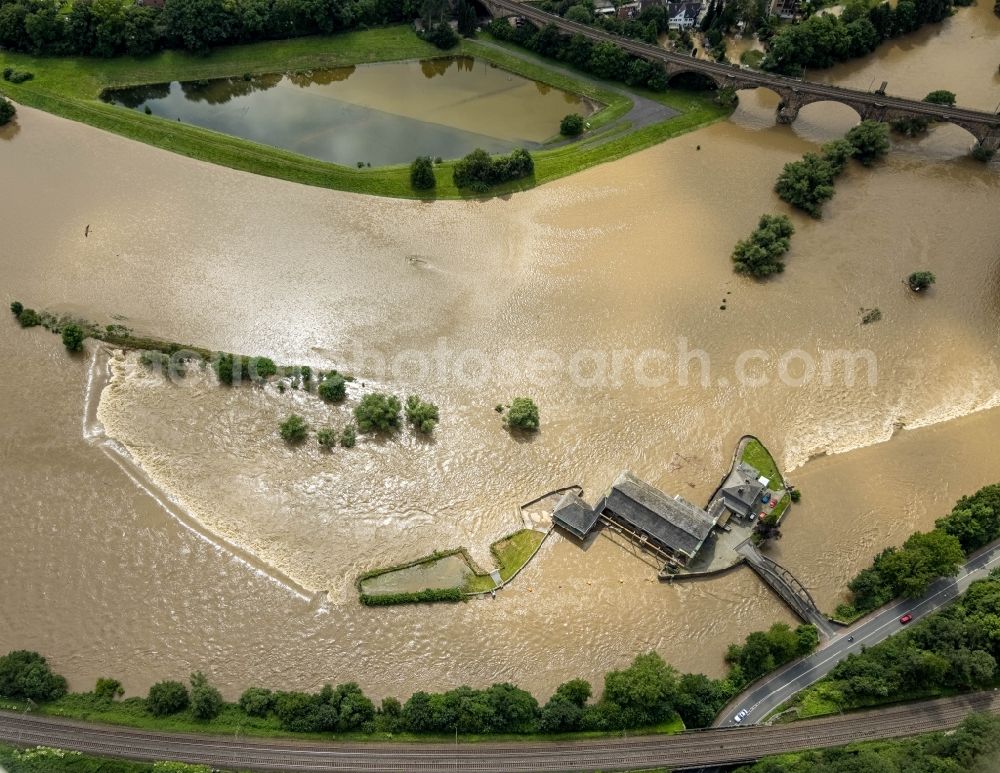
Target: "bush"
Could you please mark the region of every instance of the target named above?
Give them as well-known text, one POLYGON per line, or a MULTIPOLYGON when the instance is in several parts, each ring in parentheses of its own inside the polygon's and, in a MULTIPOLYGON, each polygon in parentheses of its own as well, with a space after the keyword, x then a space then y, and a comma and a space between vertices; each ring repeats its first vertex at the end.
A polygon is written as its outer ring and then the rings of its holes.
POLYGON ((575 137, 580 135, 583 131, 585 127, 585 121, 581 115, 574 113, 566 115, 561 121, 560 126, 560 134, 569 137, 575 137))
POLYGON ((3 78, 7 81, 16 84, 20 84, 32 80, 34 76, 32 72, 28 71, 19 71, 7 66, 3 71, 3 78))
POLYGON ((405 411, 407 420, 420 432, 424 434, 431 434, 438 423, 439 417, 439 410, 435 404, 423 401, 414 394, 407 398, 405 411))
POLYGON ((327 402, 339 402, 345 399, 346 395, 346 380, 335 371, 327 375, 319 385, 317 390, 320 397, 327 402))
POLYGON ((931 271, 917 271, 910 274, 906 281, 910 289, 915 292, 919 292, 927 288, 936 282, 936 277, 931 271))
POLYGON ((508 428, 526 431, 538 431, 540 424, 539 409, 532 399, 525 397, 517 397, 512 400, 503 422, 508 428))
POLYGON ((19 323, 22 328, 28 328, 40 325, 41 323, 41 318, 37 312, 30 308, 24 308, 17 317, 19 323))
POLYGON ((419 156, 411 163, 410 170, 410 181, 413 188, 419 190, 428 190, 436 187, 436 179, 432 161, 429 156, 419 156))
POLYGON ((3 126, 9 123, 16 115, 16 108, 13 103, 0 95, 0 126, 3 126))
POLYGON ((24 309, 23 305, 18 301, 13 301, 10 305, 10 309, 15 317, 19 317, 24 309))
POLYGON ((275 701, 275 696, 272 691, 264 688, 251 687, 244 691, 239 700, 239 706, 247 715, 255 717, 266 717, 273 709, 275 701))
POLYGON ((15 699, 28 699, 41 702, 55 700, 66 694, 67 686, 65 678, 53 672, 44 657, 33 651, 20 650, 11 652, 0 658, 0 696, 15 699))
POLYGON ((372 393, 364 396, 359 404, 354 410, 354 415, 361 432, 387 431, 398 428, 401 408, 400 401, 396 397, 382 393, 372 393))
POLYGON ((748 239, 737 242, 731 257, 734 263, 734 269, 737 273, 746 274, 755 278, 762 278, 784 271, 784 265, 781 258, 790 248, 790 237, 794 232, 794 228, 789 218, 784 215, 762 215, 755 230, 748 239))
POLYGON ((476 192, 485 192, 490 186, 532 175, 534 171, 534 163, 529 151, 520 148, 513 151, 509 155, 492 157, 484 150, 478 148, 456 162, 453 171, 453 181, 458 188, 470 188, 476 192))
POLYGON ((221 713, 224 703, 222 696, 218 689, 209 685, 205 676, 200 672, 196 672, 191 675, 191 693, 190 698, 192 715, 198 720, 207 721, 215 718, 221 713))
POLYGON ((791 502, 798 503, 801 499, 801 494, 800 490, 796 488, 791 490, 790 495, 791 502))
POLYGON ((119 680, 111 678, 98 678, 95 686, 94 693, 97 697, 108 701, 112 701, 124 694, 124 690, 119 680))
POLYGON ((240 379, 242 372, 242 362, 230 354, 220 353, 213 363, 213 368, 221 384, 232 385, 235 379, 240 379))
POLYGON ((341 435, 340 442, 341 446, 345 448, 353 448, 356 444, 356 427, 352 424, 348 424, 344 429, 341 435))
POLYGON ((183 683, 175 681, 164 681, 154 684, 149 690, 147 698, 147 707, 152 714, 159 717, 175 714, 187 708, 189 704, 189 692, 183 683))
POLYGON ((464 597, 461 588, 447 588, 445 589, 426 589, 418 592, 381 594, 361 594, 361 603, 367 606, 385 606, 402 604, 447 601, 461 601, 464 597))
POLYGON ((247 360, 246 367, 247 373, 253 381, 261 381, 277 374, 277 368, 273 360, 266 357, 252 357, 247 360))
POLYGON ((995 154, 995 151, 985 148, 981 143, 977 142, 971 152, 972 157, 976 160, 984 163, 990 161, 995 154))
POLYGON ((787 163, 776 181, 775 190, 781 199, 817 218, 821 217, 821 205, 834 196, 833 184, 835 173, 833 164, 822 156, 807 152, 801 160, 787 163))
POLYGON ((923 101, 928 103, 951 106, 954 106, 956 102, 956 94, 947 90, 936 90, 929 93, 924 97, 923 101))
POLYGON ((84 332, 80 326, 74 323, 71 323, 64 326, 61 332, 61 339, 66 349, 71 352, 77 352, 82 350, 85 337, 84 332))
POLYGON ((320 447, 328 450, 336 446, 337 442, 336 434, 332 428, 327 427, 317 430, 316 434, 318 443, 320 447))
POLYGON ((286 419, 279 427, 279 432, 282 438, 286 443, 295 444, 302 442, 308 435, 309 426, 303 417, 297 414, 291 414, 286 419))

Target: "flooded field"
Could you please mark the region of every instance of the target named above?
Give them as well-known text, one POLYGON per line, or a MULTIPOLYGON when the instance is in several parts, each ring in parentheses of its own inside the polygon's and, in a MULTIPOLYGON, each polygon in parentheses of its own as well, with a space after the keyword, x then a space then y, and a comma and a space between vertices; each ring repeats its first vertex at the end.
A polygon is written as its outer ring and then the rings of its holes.
MULTIPOLYGON (((578 484, 593 498, 623 469, 700 504, 719 482, 738 436, 751 431, 766 442, 803 493, 774 552, 830 609, 847 579, 880 548, 932 523, 960 495, 999 478, 1000 400, 1000 173, 964 158, 968 138, 939 128, 874 169, 845 172, 820 222, 793 214, 796 230, 785 274, 763 285, 734 276, 727 256, 762 213, 786 211, 770 190, 781 167, 858 120, 834 105, 810 105, 793 127, 775 127, 768 93, 745 93, 733 119, 527 193, 479 202, 427 203, 372 199, 260 178, 192 161, 23 108, 18 132, 0 143, 0 170, 19 190, 0 212, 0 274, 10 298, 192 343, 350 371, 359 376, 345 407, 330 409, 299 390, 219 389, 208 372, 172 384, 115 355, 96 416, 135 466, 81 431, 92 361, 68 357, 55 337, 0 317, 0 354, 16 367, 0 383, 0 531, 0 647, 43 650, 79 689, 110 673, 136 693, 158 679, 202 668, 232 696, 248 683, 304 688, 352 678, 376 696, 512 679, 543 695, 571 676, 593 678, 651 648, 682 669, 720 674, 727 644, 790 613, 747 571, 709 582, 659 584, 652 569, 601 537, 584 550, 560 538, 549 540, 517 581, 491 601, 373 610, 359 606, 352 580, 361 572, 463 544, 487 567, 489 544, 518 526, 515 506, 559 486, 578 484), (360 391, 374 388, 420 394, 441 407, 441 422, 431 442, 409 432, 323 455, 314 444, 287 449, 276 426, 293 409, 315 422, 341 426, 360 391), (493 406, 529 393, 541 407, 542 431, 528 443, 505 433, 493 406), (900 280, 924 267, 939 277, 931 294, 916 297, 900 280), (859 308, 878 306, 883 321, 861 326, 859 308), (849 379, 839 351, 858 356, 859 371, 849 379)), ((884 67, 931 72, 948 52, 928 45, 884 67)), ((980 79, 965 105, 1000 101, 1000 85, 980 79)), ((965 9, 952 20, 970 35, 993 23, 965 9)), ((975 48, 967 67, 984 71, 993 57, 975 48)))
POLYGON ((559 133, 559 122, 568 112, 590 115, 596 107, 583 97, 515 75, 472 57, 458 56, 415 61, 363 65, 295 73, 237 77, 183 83, 175 82, 108 91, 104 96, 107 101, 307 155, 351 167, 358 162, 376 165, 408 163, 418 156, 457 158, 479 147, 497 154, 521 146, 534 147, 559 133))

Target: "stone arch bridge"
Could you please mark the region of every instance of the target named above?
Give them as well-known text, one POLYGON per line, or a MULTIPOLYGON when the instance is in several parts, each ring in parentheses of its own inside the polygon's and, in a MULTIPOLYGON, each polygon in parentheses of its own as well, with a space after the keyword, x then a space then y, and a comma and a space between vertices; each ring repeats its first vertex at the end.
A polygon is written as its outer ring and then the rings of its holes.
POLYGON ((889 122, 911 117, 955 124, 968 131, 984 150, 1000 151, 1000 114, 990 113, 890 96, 881 91, 866 92, 749 69, 736 65, 703 60, 609 33, 601 29, 568 20, 545 12, 517 0, 479 0, 480 4, 495 18, 515 16, 526 19, 541 27, 552 25, 568 34, 579 34, 593 42, 610 42, 631 54, 663 65, 669 78, 684 73, 695 73, 712 81, 720 88, 729 87, 736 89, 768 88, 780 96, 776 118, 779 123, 790 123, 795 120, 801 108, 814 102, 831 101, 846 105, 855 110, 861 118, 889 122))

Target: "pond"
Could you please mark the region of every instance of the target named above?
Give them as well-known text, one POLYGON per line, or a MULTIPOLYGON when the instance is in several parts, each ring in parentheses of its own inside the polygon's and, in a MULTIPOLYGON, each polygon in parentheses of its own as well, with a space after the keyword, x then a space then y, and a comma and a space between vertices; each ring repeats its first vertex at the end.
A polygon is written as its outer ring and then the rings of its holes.
POLYGON ((429 561, 386 573, 364 580, 361 584, 362 592, 368 594, 412 593, 428 589, 437 589, 462 587, 472 572, 464 556, 460 554, 453 554, 434 561, 429 561))
POLYGON ((492 153, 507 152, 516 147, 534 147, 558 134, 560 120, 568 113, 592 114, 597 107, 584 97, 521 77, 472 57, 447 57, 416 61, 364 65, 284 74, 252 75, 204 81, 164 83, 106 91, 103 100, 172 120, 177 120, 346 166, 407 163, 419 155, 454 159, 480 147, 492 153))

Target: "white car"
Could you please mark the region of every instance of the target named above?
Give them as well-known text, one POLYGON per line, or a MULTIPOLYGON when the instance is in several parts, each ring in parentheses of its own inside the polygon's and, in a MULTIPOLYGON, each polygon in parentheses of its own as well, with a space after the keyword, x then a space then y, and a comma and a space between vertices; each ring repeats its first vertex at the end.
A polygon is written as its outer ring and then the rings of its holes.
POLYGON ((743 718, 744 720, 749 713, 747 709, 743 709, 736 714, 734 718, 734 722, 738 724, 742 722, 743 718))

